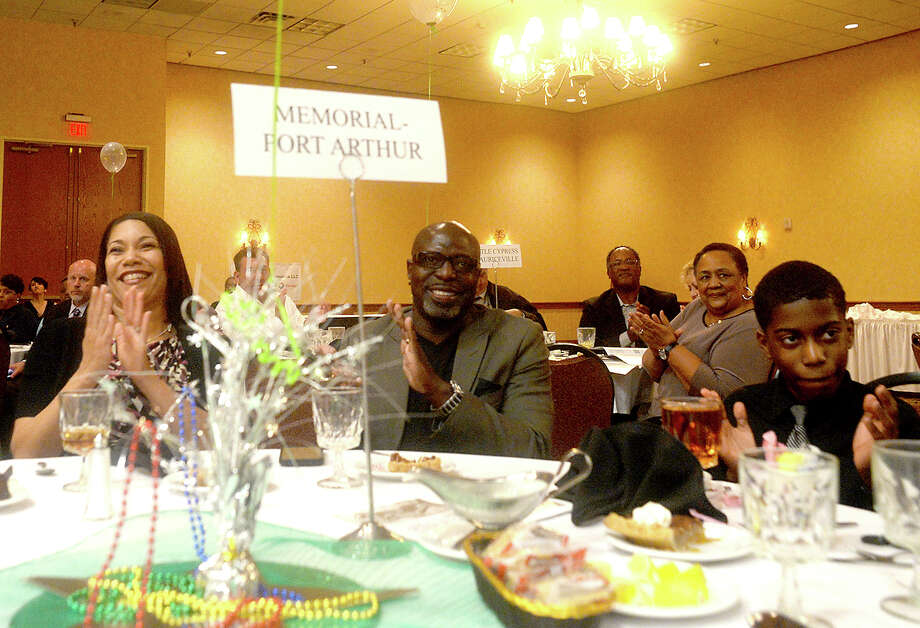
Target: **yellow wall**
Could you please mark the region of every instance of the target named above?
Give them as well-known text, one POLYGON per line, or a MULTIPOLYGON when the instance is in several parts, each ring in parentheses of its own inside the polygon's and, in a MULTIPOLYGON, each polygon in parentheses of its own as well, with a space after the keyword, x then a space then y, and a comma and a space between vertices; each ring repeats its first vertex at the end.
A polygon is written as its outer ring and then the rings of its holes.
MULTIPOLYGON (((569 218, 576 213, 575 166, 575 116, 543 110, 447 99, 440 102, 448 165, 448 184, 357 182, 357 198, 366 302, 380 303, 389 298, 409 300, 405 264, 413 235, 430 220, 453 219, 463 222, 482 239, 501 226, 522 246, 526 269, 501 270, 500 279, 537 302, 572 298, 565 282, 577 258, 576 237, 569 218)), ((236 245, 237 234, 251 216, 269 228, 273 260, 285 262, 309 262, 314 289, 304 291, 303 301, 355 302, 351 218, 347 183, 340 181, 316 179, 279 179, 277 211, 271 215, 271 180, 233 175, 233 141, 229 86, 233 82, 270 83, 270 77, 170 64, 168 68, 166 217, 179 234, 193 277, 200 263, 202 292, 207 296, 219 294, 236 245)), ((284 87, 319 87, 306 81, 284 80, 284 87)))
POLYGON ((572 299, 606 288, 602 258, 613 243, 631 243, 643 258, 643 281, 677 291, 680 298, 687 299, 677 280, 680 268, 706 242, 732 241, 745 217, 755 216, 766 224, 770 237, 767 248, 748 254, 752 287, 767 270, 787 259, 806 259, 825 266, 839 277, 850 300, 918 300, 920 293, 917 253, 920 239, 920 151, 917 140, 920 127, 920 31, 826 55, 717 80, 589 112, 579 117, 580 148, 577 164, 580 194, 578 229, 585 236, 583 261, 596 271, 589 281, 584 275, 573 277, 572 299), (784 218, 791 218, 792 231, 782 229, 784 218))
POLYGON ((101 145, 109 141, 117 141, 128 147, 146 149, 146 209, 162 214, 163 203, 165 146, 166 138, 164 112, 167 96, 166 81, 165 42, 162 38, 11 19, 0 18, 0 138, 76 144, 101 145), (63 117, 67 113, 82 113, 92 117, 91 136, 86 142, 66 137, 63 117))

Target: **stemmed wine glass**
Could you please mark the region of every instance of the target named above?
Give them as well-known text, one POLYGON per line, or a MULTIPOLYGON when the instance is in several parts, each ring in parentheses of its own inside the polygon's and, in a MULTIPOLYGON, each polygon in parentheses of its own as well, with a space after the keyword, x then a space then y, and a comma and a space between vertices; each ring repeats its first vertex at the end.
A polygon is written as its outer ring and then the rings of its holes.
POLYGON ((318 446, 333 453, 333 475, 318 482, 319 486, 326 488, 351 488, 362 484, 362 479, 349 476, 344 467, 343 451, 359 445, 363 426, 363 407, 360 387, 335 387, 312 391, 313 415, 318 446))
POLYGON ((885 523, 885 536, 893 543, 908 548, 914 556, 914 573, 911 591, 906 595, 887 597, 881 601, 881 607, 889 613, 916 623, 920 623, 920 440, 890 440, 876 442, 873 446, 871 466, 875 510, 880 514, 885 523))
POLYGON ((742 494, 745 525, 756 540, 760 553, 778 562, 782 569, 779 612, 811 627, 831 625, 819 617, 803 615, 799 590, 795 576, 795 565, 821 559, 831 547, 835 529, 835 515, 839 489, 839 471, 837 458, 829 454, 812 451, 788 451, 777 453, 759 448, 743 452, 739 462, 739 478, 742 494))
POLYGON ((107 392, 99 389, 65 391, 60 394, 60 431, 64 451, 82 456, 81 473, 79 479, 64 485, 64 490, 75 492, 87 491, 87 473, 86 456, 93 448, 96 436, 101 435, 107 445, 109 436, 111 420, 110 416, 111 398, 107 392))

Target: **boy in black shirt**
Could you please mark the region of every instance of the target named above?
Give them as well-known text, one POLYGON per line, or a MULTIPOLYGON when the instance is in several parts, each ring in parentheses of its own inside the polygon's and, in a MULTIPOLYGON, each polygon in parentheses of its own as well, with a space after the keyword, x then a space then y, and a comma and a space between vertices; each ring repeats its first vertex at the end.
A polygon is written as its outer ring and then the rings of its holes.
POLYGON ((741 388, 727 397, 725 403, 729 419, 723 422, 720 454, 731 478, 736 472, 739 452, 761 442, 764 431, 774 430, 778 440, 790 447, 810 444, 838 457, 840 465, 840 504, 872 509, 870 459, 873 441, 894 438, 920 438, 920 418, 910 405, 895 399, 885 387, 879 386, 874 390, 852 381, 846 369, 847 353, 853 342, 853 321, 846 318, 846 303, 843 288, 833 275, 817 265, 801 261, 792 261, 779 265, 764 276, 754 294, 755 313, 762 330, 758 332, 758 341, 778 369, 778 377, 765 383, 741 388))

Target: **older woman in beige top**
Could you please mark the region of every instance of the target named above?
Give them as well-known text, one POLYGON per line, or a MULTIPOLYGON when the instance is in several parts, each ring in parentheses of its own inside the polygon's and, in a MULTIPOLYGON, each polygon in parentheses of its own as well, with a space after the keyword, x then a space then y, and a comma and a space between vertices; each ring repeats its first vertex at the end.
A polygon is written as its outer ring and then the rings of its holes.
POLYGON ((757 324, 751 300, 753 293, 747 283, 748 268, 745 256, 737 247, 723 243, 712 243, 703 248, 694 258, 693 266, 699 290, 699 299, 691 302, 672 322, 662 313, 647 315, 637 311, 630 318, 630 324, 650 348, 643 355, 643 364, 652 379, 659 382, 658 395, 650 411, 651 416, 660 416, 660 399, 687 394, 698 395, 703 388, 712 389, 724 397, 740 386, 766 381, 770 368, 770 360, 756 342, 757 324))

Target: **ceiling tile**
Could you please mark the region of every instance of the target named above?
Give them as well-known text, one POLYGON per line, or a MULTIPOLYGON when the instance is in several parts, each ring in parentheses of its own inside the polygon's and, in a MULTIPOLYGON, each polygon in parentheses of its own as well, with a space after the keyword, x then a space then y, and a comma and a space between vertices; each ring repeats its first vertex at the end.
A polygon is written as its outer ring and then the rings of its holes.
POLYGON ((195 53, 204 45, 200 44, 180 41, 173 39, 167 39, 166 44, 166 49, 168 53, 178 53, 187 54, 189 52, 195 53))
POLYGON ((243 37, 239 37, 231 35, 224 35, 211 42, 214 46, 235 48, 242 50, 248 50, 254 48, 261 43, 260 40, 243 37))
POLYGON ((182 63, 187 59, 187 55, 177 52, 167 52, 166 59, 168 63, 182 63))
POLYGON ((101 3, 93 11, 91 15, 99 17, 124 20, 129 19, 133 22, 138 20, 142 16, 147 13, 147 9, 101 3))
POLYGON ((235 27, 234 23, 226 21, 198 17, 192 19, 186 27, 194 30, 220 34, 225 34, 235 27))
POLYGON ((67 24, 80 23, 86 16, 82 14, 75 14, 56 11, 50 11, 39 9, 34 14, 33 19, 44 22, 67 24))
MULTIPOLYGON (((264 41, 253 47, 254 50, 271 53, 274 54, 276 47, 275 41, 271 40, 272 41, 264 41)), ((301 48, 301 46, 293 44, 285 43, 282 38, 281 50, 282 55, 286 55, 301 48)))
POLYGON ((292 57, 288 56, 281 59, 281 73, 284 75, 291 75, 313 64, 314 60, 292 57))
POLYGON ((223 59, 214 55, 197 54, 188 58, 184 63, 191 65, 210 67, 220 67, 229 60, 223 59))
POLYGON ((232 59, 222 66, 224 69, 247 72, 255 72, 265 66, 263 64, 245 61, 238 59, 232 59))
MULTIPOLYGON (((203 11, 200 15, 200 17, 244 24, 249 24, 250 20, 258 13, 261 7, 255 8, 248 8, 236 6, 232 6, 221 3, 216 3, 203 11)), ((261 0, 258 1, 264 4, 261 0)))
POLYGON ((282 35, 283 42, 302 46, 305 45, 311 44, 320 39, 320 36, 314 34, 288 30, 285 30, 282 35))
POLYGON ((236 59, 240 61, 244 61, 262 66, 274 62, 274 56, 272 54, 254 50, 248 50, 237 56, 236 59))
POLYGON ((31 18, 35 14, 35 9, 21 6, 17 6, 7 5, 0 3, 0 16, 12 18, 25 19, 31 18))
POLYGON ((250 24, 239 24, 226 33, 229 35, 239 37, 244 37, 263 41, 270 38, 274 38, 275 34, 275 29, 269 27, 250 24))
POLYGON ((245 52, 244 50, 231 48, 223 46, 216 46, 212 44, 204 46, 196 52, 194 56, 212 56, 220 60, 221 65, 231 59, 237 58, 245 52), (219 50, 227 54, 219 55, 214 53, 219 50))
MULTIPOLYGON (((307 16, 324 6, 329 4, 331 0, 284 0, 284 13, 301 17, 307 16)), ((272 8, 265 10, 277 11, 276 3, 270 3, 272 8)))
POLYGON ((169 13, 154 10, 150 10, 139 19, 140 22, 162 26, 179 28, 191 21, 192 16, 169 13))
POLYGON ((99 0, 45 0, 41 6, 41 10, 55 11, 78 14, 88 14, 99 4, 99 0))
POLYGON ((323 49, 315 48, 311 46, 304 46, 299 48, 298 48, 289 53, 289 56, 318 60, 324 60, 334 55, 335 51, 323 49))
POLYGON ((186 28, 182 28, 172 35, 169 39, 186 42, 202 44, 209 44, 215 40, 220 36, 217 34, 209 33, 201 31, 193 30, 186 28))
MULTIPOLYGON (((247 9, 255 13, 261 10, 276 11, 276 3, 269 0, 217 0, 213 6, 222 6, 247 9)), ((291 0, 285 0, 285 6, 289 5, 291 0)))
POLYGON ((394 0, 365 0, 362 2, 356 2, 349 0, 332 0, 331 2, 309 14, 309 17, 340 23, 347 24, 365 15, 378 8, 396 1, 394 0))
POLYGON ((779 6, 775 13, 778 18, 804 25, 818 27, 847 22, 847 15, 839 11, 826 8, 807 2, 791 2, 779 6))
POLYGON ((127 20, 111 19, 102 17, 98 17, 91 15, 84 19, 80 24, 81 26, 103 30, 118 31, 126 31, 133 21, 127 20))
POLYGON ((127 31, 166 38, 175 33, 177 29, 173 27, 161 26, 138 21, 130 26, 127 31))

